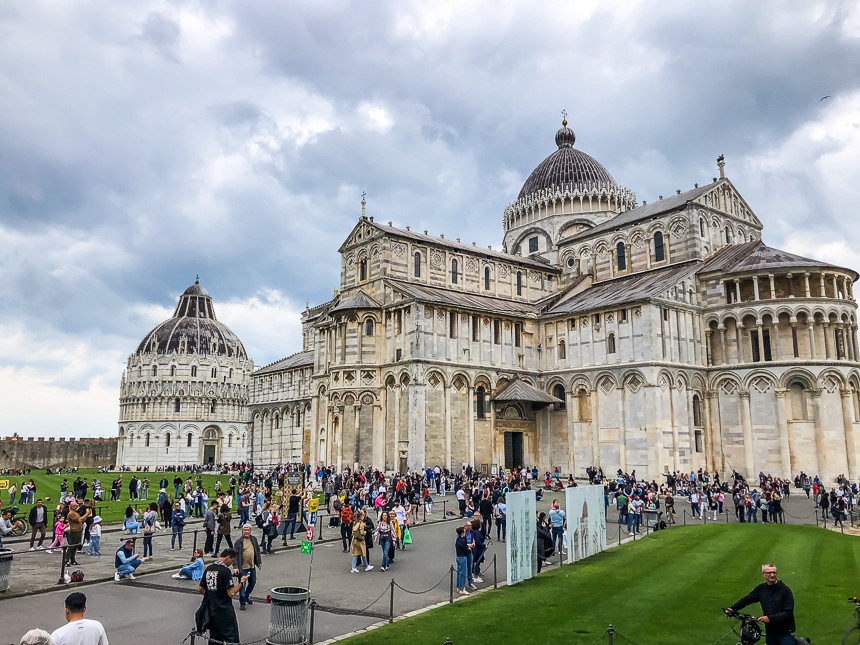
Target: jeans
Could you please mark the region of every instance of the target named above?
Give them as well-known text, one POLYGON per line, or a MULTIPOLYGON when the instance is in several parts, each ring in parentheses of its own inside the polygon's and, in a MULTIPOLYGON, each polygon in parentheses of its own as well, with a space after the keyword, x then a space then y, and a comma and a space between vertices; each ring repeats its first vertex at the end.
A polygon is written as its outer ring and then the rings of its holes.
POLYGON ((559 551, 563 549, 563 535, 564 529, 562 525, 558 527, 554 526, 552 528, 552 541, 553 547, 559 551))
POLYGON ((362 564, 363 556, 358 555, 354 555, 352 559, 352 569, 358 569, 358 567, 362 564))
POLYGON ((92 536, 91 534, 87 554, 90 556, 101 556, 100 547, 100 536, 92 536))
POLYGON ((748 508, 747 511, 747 523, 757 523, 758 521, 757 517, 758 509, 756 508, 748 508))
POLYGON ((241 507, 238 509, 239 521, 239 525, 240 527, 249 522, 250 516, 249 518, 250 512, 250 507, 241 507))
POLYGON ((46 523, 37 523, 32 525, 32 529, 30 541, 30 548, 33 548, 37 531, 41 534, 39 539, 38 546, 42 546, 46 536, 46 523))
POLYGON ((457 570, 457 588, 462 590, 466 588, 468 560, 466 556, 456 556, 457 570))
POLYGON ((249 578, 242 587, 239 592, 240 605, 247 604, 249 598, 256 584, 256 568, 252 566, 250 569, 242 569, 240 573, 240 578, 247 574, 249 578))
POLYGON ((504 541, 506 537, 506 518, 497 518, 495 521, 496 523, 497 541, 500 540, 504 541))
POLYGON ((192 564, 188 564, 183 566, 178 574, 189 579, 192 579, 193 562, 192 564))
POLYGON ((17 493, 18 492, 14 492, 10 494, 10 499, 9 504, 10 506, 14 505, 15 500, 17 493))
POLYGON ((212 553, 214 548, 214 532, 210 530, 206 529, 206 537, 204 547, 204 553, 212 553))
POLYGON ((178 535, 179 549, 182 549, 182 535, 184 526, 173 525, 173 532, 171 540, 171 548, 175 548, 177 539, 178 535))
POLYGON ((286 523, 287 525, 284 533, 284 537, 286 537, 286 532, 289 531, 290 535, 290 539, 294 539, 294 536, 297 525, 297 513, 292 512, 288 513, 286 523))
POLYGON ((126 563, 117 568, 117 573, 122 576, 127 575, 132 573, 142 564, 142 560, 138 558, 133 558, 126 563))
POLYGON ((635 513, 627 513, 626 516, 627 532, 629 534, 633 532, 633 528, 635 513))
POLYGON ((143 538, 143 557, 150 557, 153 555, 152 536, 151 534, 145 534, 143 538))
POLYGON ((699 517, 700 513, 699 508, 699 503, 697 502, 691 502, 691 512, 693 517, 699 517))
POLYGON ((341 524, 340 528, 343 547, 343 551, 345 552, 348 550, 352 535, 352 528, 351 524, 341 524))
POLYGON ((473 575, 474 559, 471 549, 467 557, 467 573, 468 583, 473 585, 473 575))
POLYGON ((233 548, 233 544, 231 535, 229 534, 221 535, 223 534, 218 534, 216 541, 215 547, 214 551, 216 555, 220 553, 220 549, 222 538, 226 541, 229 548, 233 548))
POLYGON ((382 550, 382 558, 381 567, 384 569, 389 566, 389 559, 388 554, 391 547, 391 540, 387 538, 380 540, 379 544, 382 550))

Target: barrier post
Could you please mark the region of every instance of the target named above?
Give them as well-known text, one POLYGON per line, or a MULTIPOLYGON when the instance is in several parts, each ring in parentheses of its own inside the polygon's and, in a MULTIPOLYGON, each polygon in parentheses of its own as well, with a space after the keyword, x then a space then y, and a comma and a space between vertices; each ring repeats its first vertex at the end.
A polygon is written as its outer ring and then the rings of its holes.
POLYGON ((65 575, 66 563, 68 555, 68 545, 62 549, 61 556, 61 565, 59 578, 57 584, 65 584, 65 575))
POLYGON ((393 623, 394 611, 394 598, 395 582, 392 577, 390 585, 390 591, 389 614, 389 624, 393 623))
POLYGON ((493 561, 493 567, 494 581, 493 585, 494 589, 498 588, 497 565, 497 556, 498 555, 494 554, 493 561))
POLYGON ((454 597, 454 567, 452 564, 450 567, 450 573, 449 596, 449 603, 453 603, 454 597))
POLYGON ((196 637, 197 633, 196 631, 192 631, 190 635, 190 644, 192 645, 196 645, 196 637))
POLYGON ((608 640, 608 644, 610 645, 614 645, 614 634, 615 632, 613 627, 610 623, 607 630, 608 640))
POLYGON ((313 645, 314 638, 315 611, 317 604, 313 598, 310 603, 310 615, 309 624, 308 645, 313 645))
POLYGON ((193 549, 192 553, 197 550, 198 536, 199 529, 195 529, 194 531, 193 540, 193 549))

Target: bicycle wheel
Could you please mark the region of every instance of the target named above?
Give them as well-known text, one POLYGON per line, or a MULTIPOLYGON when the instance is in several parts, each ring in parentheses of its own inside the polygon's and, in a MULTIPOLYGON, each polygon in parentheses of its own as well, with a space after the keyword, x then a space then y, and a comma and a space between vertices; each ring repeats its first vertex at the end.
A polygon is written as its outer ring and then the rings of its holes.
POLYGON ((21 536, 27 534, 28 526, 26 520, 19 518, 12 521, 12 536, 21 536))
POLYGON ((843 637, 842 641, 842 645, 856 645, 860 644, 860 625, 855 625, 847 631, 843 637))

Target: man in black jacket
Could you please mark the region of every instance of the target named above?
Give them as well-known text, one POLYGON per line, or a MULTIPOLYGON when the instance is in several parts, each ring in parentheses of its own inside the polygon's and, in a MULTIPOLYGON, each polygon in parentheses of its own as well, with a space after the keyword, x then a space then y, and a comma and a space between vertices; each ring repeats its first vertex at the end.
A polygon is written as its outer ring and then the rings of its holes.
POLYGON ((42 499, 37 499, 36 504, 29 512, 28 518, 32 531, 29 546, 29 551, 40 550, 44 548, 43 544, 46 534, 46 528, 48 520, 47 512, 47 508, 43 506, 42 499), (37 530, 40 534, 38 546, 34 548, 34 544, 37 530))
POLYGON ((777 568, 772 564, 763 564, 761 568, 765 582, 757 586, 747 595, 725 610, 726 614, 731 616, 738 610, 755 603, 760 603, 763 614, 757 619, 766 625, 766 645, 794 645, 796 641, 793 634, 795 630, 794 607, 794 600, 792 592, 786 584, 777 578, 777 568))

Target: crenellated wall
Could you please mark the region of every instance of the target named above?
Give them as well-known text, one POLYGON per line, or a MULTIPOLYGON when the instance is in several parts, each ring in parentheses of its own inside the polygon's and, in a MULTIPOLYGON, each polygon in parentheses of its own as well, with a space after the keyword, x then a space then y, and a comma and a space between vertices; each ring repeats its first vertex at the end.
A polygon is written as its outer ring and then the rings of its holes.
POLYGON ((69 468, 73 467, 86 468, 113 467, 117 462, 117 452, 118 438, 98 438, 66 439, 62 437, 58 439, 52 438, 25 439, 11 438, 0 439, 0 468, 32 468, 36 469, 53 468, 69 468))

